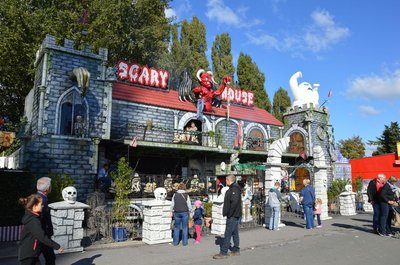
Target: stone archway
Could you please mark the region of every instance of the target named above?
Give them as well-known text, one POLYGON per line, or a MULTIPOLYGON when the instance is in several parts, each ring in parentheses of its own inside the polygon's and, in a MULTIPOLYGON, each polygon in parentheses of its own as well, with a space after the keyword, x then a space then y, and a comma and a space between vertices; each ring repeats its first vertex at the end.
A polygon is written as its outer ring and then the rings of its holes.
MULTIPOLYGON (((265 174, 265 190, 269 190, 273 186, 276 181, 281 181, 282 175, 282 168, 288 165, 282 162, 282 155, 287 149, 289 145, 290 139, 289 137, 284 137, 273 142, 270 146, 268 153, 267 164, 269 167, 265 174)), ((323 203, 323 207, 321 217, 323 219, 328 219, 327 194, 327 167, 325 158, 323 150, 321 146, 317 145, 313 147, 314 167, 313 166, 314 174, 314 182, 313 184, 316 191, 316 197, 322 199, 323 203)), ((266 213, 267 216, 267 210, 266 213)))

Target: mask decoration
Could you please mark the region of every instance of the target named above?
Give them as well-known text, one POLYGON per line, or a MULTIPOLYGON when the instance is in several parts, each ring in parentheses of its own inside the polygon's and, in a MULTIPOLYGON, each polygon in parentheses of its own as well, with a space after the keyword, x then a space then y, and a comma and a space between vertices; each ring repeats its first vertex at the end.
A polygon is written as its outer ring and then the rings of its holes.
POLYGON ((75 187, 69 186, 62 190, 62 195, 64 200, 69 203, 71 204, 75 204, 76 203, 77 195, 77 191, 75 187))
POLYGON ((154 192, 155 199, 158 201, 165 201, 167 196, 167 191, 166 189, 162 187, 159 187, 155 189, 154 192))

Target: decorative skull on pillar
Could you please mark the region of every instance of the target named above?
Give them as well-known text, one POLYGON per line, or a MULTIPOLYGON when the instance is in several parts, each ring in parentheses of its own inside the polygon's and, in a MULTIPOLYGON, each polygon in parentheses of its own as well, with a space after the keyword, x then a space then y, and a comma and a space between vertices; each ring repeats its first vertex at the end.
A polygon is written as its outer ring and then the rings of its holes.
POLYGON ((62 190, 62 195, 64 200, 69 203, 71 204, 75 204, 76 202, 77 196, 77 192, 76 188, 72 186, 68 186, 62 190))
POLYGON ((155 199, 158 201, 165 201, 167 196, 167 191, 166 189, 162 187, 159 187, 155 189, 154 192, 155 199))

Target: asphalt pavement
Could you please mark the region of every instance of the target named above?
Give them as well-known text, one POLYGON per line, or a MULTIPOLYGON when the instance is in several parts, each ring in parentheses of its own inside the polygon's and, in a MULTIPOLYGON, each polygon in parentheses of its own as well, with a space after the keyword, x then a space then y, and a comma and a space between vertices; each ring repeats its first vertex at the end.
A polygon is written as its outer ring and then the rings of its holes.
MULTIPOLYGON (((170 244, 147 245, 139 241, 130 241, 108 244, 95 244, 88 247, 83 252, 58 255, 57 264, 61 265, 68 264, 77 265, 110 264, 210 264, 220 263, 225 264, 300 264, 305 263, 309 265, 330 264, 339 264, 350 265, 354 264, 373 265, 381 263, 388 265, 396 265, 400 259, 399 239, 380 237, 372 232, 372 214, 361 213, 354 216, 335 216, 331 219, 323 221, 323 228, 309 230, 304 228, 305 224, 303 219, 293 214, 283 214, 282 221, 286 226, 277 231, 270 231, 262 227, 244 229, 240 230, 241 255, 237 257, 229 257, 223 260, 213 260, 212 256, 219 252, 220 237, 209 235, 204 236, 201 244, 194 244, 194 239, 190 240, 188 246, 179 245, 175 247, 170 244)), ((0 249, 0 264, 9 265, 18 264, 16 256, 17 250, 16 245, 0 249)))

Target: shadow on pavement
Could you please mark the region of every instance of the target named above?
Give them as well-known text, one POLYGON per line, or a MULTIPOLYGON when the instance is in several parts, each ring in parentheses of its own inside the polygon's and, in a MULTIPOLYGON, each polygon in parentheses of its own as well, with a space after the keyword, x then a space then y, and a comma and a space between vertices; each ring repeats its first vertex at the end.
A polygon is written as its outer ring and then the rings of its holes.
POLYGON ((283 223, 287 226, 296 227, 303 228, 304 226, 297 223, 290 221, 285 221, 287 220, 281 222, 283 223))
MULTIPOLYGON (((369 225, 368 228, 366 228, 364 227, 351 225, 339 223, 334 223, 330 225, 333 225, 331 226, 338 227, 348 229, 352 229, 361 231, 369 233, 373 233, 373 231, 370 227, 369 225)), ((362 225, 365 226, 367 225, 362 225)))
POLYGON ((99 257, 102 256, 101 254, 97 254, 89 258, 85 258, 71 264, 72 265, 95 265, 94 260, 99 257))

